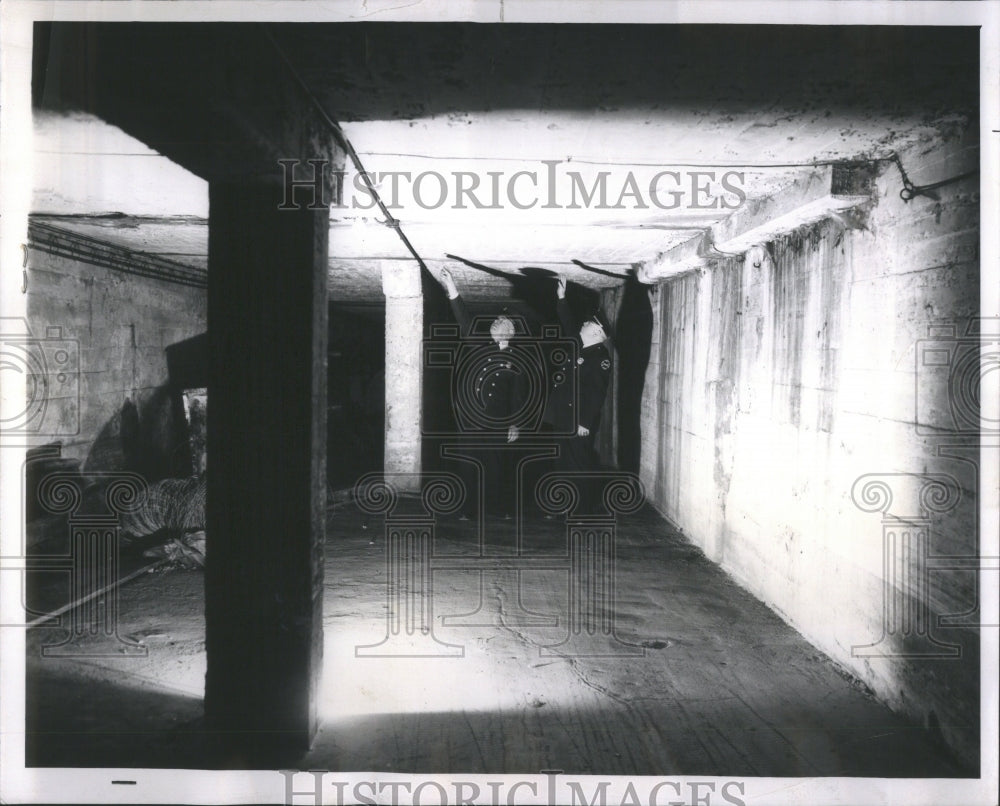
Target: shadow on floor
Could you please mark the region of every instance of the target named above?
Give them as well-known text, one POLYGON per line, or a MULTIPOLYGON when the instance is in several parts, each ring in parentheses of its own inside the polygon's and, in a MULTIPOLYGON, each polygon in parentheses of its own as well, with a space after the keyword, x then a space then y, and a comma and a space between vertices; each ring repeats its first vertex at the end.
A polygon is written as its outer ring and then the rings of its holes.
MULTIPOLYGON (((891 712, 649 510, 623 520, 619 528, 615 630, 627 646, 644 648, 632 657, 564 657, 545 653, 565 635, 570 586, 565 568, 499 575, 453 565, 434 572, 434 638, 462 648, 461 656, 433 658, 357 657, 355 647, 376 645, 386 633, 386 550, 384 522, 347 509, 330 513, 324 605, 325 679, 320 695, 321 729, 311 750, 279 765, 307 769, 409 772, 533 773, 552 768, 580 774, 910 777, 972 777, 935 743, 933 733, 891 712), (519 625, 511 610, 517 600, 532 612, 555 615, 556 625, 519 625), (441 618, 479 608, 474 624, 441 618)), ((201 572, 187 571, 140 576, 121 591, 122 632, 148 645, 148 659, 41 659, 42 631, 30 631, 27 685, 27 764, 46 767, 276 768, 276 762, 257 764, 243 757, 221 756, 201 722, 204 664, 203 586, 201 572)), ((474 559, 480 552, 474 524, 453 519, 442 521, 434 550, 443 556, 474 559)), ((528 520, 521 533, 526 551, 553 556, 566 549, 564 523, 528 520)), ((487 553, 511 553, 518 524, 495 520, 485 523, 487 553)))

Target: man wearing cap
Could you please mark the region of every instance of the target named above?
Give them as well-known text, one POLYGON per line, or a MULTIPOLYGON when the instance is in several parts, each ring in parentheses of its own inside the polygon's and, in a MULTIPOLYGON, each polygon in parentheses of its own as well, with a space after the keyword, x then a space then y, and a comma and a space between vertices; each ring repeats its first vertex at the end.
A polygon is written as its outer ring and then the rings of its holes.
MULTIPOLYGON (((509 518, 515 507, 515 465, 513 452, 503 449, 503 442, 512 443, 520 438, 520 430, 514 421, 525 406, 528 395, 529 382, 519 356, 515 355, 512 343, 516 329, 513 321, 501 313, 490 325, 491 344, 476 348, 473 389, 459 388, 459 394, 471 394, 471 400, 454 401, 455 405, 475 410, 482 429, 481 433, 491 435, 495 439, 483 440, 482 449, 487 514, 509 518)), ((472 335, 473 320, 449 271, 446 267, 441 272, 440 281, 447 294, 463 339, 472 335)))
MULTIPOLYGON (((578 355, 569 355, 553 375, 550 385, 543 420, 558 434, 564 435, 557 467, 564 471, 597 471, 599 466, 593 447, 595 435, 598 428, 613 364, 611 354, 606 343, 608 339, 603 325, 596 316, 584 321, 578 332, 578 355)), ((573 333, 575 329, 566 298, 566 280, 560 277, 557 287, 557 312, 564 333, 573 333)))

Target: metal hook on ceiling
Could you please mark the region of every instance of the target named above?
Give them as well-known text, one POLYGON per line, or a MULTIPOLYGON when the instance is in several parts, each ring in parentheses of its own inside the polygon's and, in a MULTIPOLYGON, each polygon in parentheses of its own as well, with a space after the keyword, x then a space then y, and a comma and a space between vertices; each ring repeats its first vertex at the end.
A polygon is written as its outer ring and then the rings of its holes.
POLYGON ((938 194, 932 192, 937 188, 963 180, 978 175, 979 170, 973 170, 935 182, 922 185, 914 185, 904 169, 899 154, 894 151, 890 158, 896 165, 900 173, 903 186, 899 193, 900 198, 905 202, 909 202, 919 194, 935 200, 939 200, 938 194))

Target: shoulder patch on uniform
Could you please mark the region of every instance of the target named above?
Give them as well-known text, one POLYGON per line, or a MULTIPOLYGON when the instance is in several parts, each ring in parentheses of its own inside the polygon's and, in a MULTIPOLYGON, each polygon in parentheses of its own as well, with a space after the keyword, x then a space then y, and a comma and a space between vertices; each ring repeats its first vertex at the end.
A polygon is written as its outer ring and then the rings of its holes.
POLYGON ((610 368, 611 364, 610 360, 608 359, 604 359, 601 363, 601 368, 606 371, 610 368))

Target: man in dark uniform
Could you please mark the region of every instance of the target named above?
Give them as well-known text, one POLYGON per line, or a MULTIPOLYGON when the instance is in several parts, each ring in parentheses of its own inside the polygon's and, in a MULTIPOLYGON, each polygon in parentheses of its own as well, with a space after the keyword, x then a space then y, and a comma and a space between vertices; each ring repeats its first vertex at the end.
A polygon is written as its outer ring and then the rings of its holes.
MULTIPOLYGON (((561 440, 559 460, 555 463, 559 471, 597 471, 600 466, 594 451, 594 440, 599 424, 613 365, 611 353, 607 345, 608 338, 602 323, 595 317, 584 321, 578 331, 578 356, 568 356, 554 374, 550 384, 543 421, 558 434, 566 436, 561 440)), ((557 310, 564 335, 576 332, 566 298, 566 280, 560 277, 557 288, 557 310)))
MULTIPOLYGON (((513 452, 502 447, 504 436, 506 443, 514 443, 520 436, 520 430, 514 421, 525 406, 528 397, 529 383, 521 357, 515 354, 512 344, 516 329, 513 321, 504 314, 493 319, 490 328, 492 341, 475 350, 471 385, 463 384, 455 391, 465 399, 452 401, 455 406, 464 408, 465 413, 473 412, 482 434, 487 437, 481 443, 487 514, 509 518, 514 510, 515 500, 516 469, 513 452)), ((473 321, 449 271, 446 267, 441 272, 441 280, 464 341, 472 337, 473 321)))

